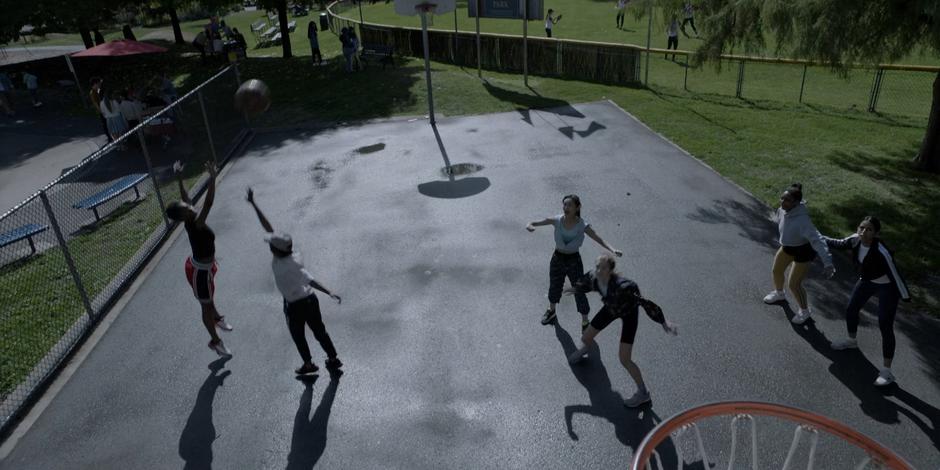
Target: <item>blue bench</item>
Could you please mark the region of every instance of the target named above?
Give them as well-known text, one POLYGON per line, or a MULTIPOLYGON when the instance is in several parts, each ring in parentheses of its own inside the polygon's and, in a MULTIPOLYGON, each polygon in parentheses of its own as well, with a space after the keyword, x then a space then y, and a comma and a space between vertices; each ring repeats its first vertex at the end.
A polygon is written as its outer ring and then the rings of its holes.
POLYGON ((0 248, 4 247, 11 244, 24 239, 28 240, 31 250, 31 255, 36 253, 36 248, 32 239, 33 236, 48 230, 49 227, 45 225, 31 223, 19 227, 11 231, 0 234, 0 248))
POLYGON ((135 200, 141 198, 137 185, 148 177, 146 173, 137 173, 124 176, 105 189, 74 204, 72 207, 78 209, 89 209, 93 211, 96 218, 96 222, 101 220, 97 208, 100 205, 117 197, 130 189, 134 190, 136 195, 135 200))

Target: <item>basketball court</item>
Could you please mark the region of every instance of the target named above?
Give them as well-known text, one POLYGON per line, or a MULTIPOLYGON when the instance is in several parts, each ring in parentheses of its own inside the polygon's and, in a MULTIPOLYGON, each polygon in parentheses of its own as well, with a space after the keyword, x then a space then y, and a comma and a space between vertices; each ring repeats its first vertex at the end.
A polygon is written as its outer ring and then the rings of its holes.
MULTIPOLYGON (((94 348, 0 466, 4 469, 106 468, 626 468, 639 442, 659 422, 687 408, 714 401, 756 400, 798 407, 833 418, 880 441, 919 468, 936 468, 940 459, 940 358, 933 343, 940 332, 937 322, 899 314, 895 372, 900 386, 885 393, 872 386, 881 359, 879 331, 866 314, 859 335, 861 351, 831 352, 827 341, 844 336, 843 308, 854 280, 845 258, 834 281, 821 280, 818 265, 808 283, 815 319, 797 328, 787 320, 793 311, 760 302, 768 290, 777 229, 763 205, 607 101, 548 109, 437 120, 436 132, 425 119, 399 119, 334 128, 262 134, 222 172, 209 223, 215 231, 220 268, 215 302, 236 330, 223 337, 235 356, 225 362, 209 350, 197 307, 183 275, 183 261, 191 250, 184 236, 175 238, 94 348), (604 239, 624 253, 617 266, 681 328, 673 338, 642 314, 634 351, 653 398, 650 406, 626 410, 621 403, 635 388, 617 359, 618 323, 599 335, 599 354, 573 367, 565 359, 578 342, 580 319, 569 296, 559 306, 559 326, 539 325, 546 303, 549 261, 554 245, 551 227, 526 232, 526 223, 560 213, 563 194, 579 194, 583 216, 604 239), (276 229, 289 232, 315 278, 344 298, 341 306, 320 295, 326 325, 346 367, 337 381, 323 371, 313 383, 299 381, 291 371, 301 363, 289 337, 261 229, 243 194, 248 185, 276 229)), ((793 424, 759 426, 761 468, 779 468, 794 435, 793 424)), ((728 461, 729 432, 702 426, 704 443, 710 459, 728 461)), ((857 457, 820 439, 816 468, 840 468, 857 457)), ((588 268, 602 249, 588 239, 580 251, 588 268)), ((686 450, 686 468, 705 468, 695 453, 686 450)), ((308 333, 315 361, 322 367, 324 354, 308 333)), ((749 468, 748 452, 740 451, 735 465, 749 468)), ((601 306, 597 294, 590 294, 592 314, 601 306)), ((750 436, 741 433, 737 445, 750 448, 750 436)), ((805 467, 805 448, 800 448, 797 465, 805 467)), ((662 459, 676 469, 675 453, 662 459)))

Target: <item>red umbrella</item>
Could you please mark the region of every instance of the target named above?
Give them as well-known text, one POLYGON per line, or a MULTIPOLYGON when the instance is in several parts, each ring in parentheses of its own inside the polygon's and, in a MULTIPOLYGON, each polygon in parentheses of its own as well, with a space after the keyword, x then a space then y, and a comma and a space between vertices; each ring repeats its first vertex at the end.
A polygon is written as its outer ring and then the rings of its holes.
POLYGON ((166 48, 146 43, 124 39, 104 43, 95 47, 71 54, 74 57, 107 57, 154 53, 167 52, 166 48))

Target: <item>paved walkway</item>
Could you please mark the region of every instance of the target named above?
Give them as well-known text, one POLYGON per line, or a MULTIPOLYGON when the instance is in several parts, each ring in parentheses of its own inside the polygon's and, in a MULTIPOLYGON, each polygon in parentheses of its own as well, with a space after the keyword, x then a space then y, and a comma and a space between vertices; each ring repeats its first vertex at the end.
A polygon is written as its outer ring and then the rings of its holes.
MULTIPOLYGON (((219 258, 218 306, 237 328, 225 338, 236 356, 220 362, 209 349, 181 268, 190 246, 178 238, 78 370, 0 467, 6 469, 109 468, 516 468, 623 468, 641 439, 660 420, 695 405, 716 400, 762 400, 798 406, 833 417, 877 438, 920 468, 936 468, 940 458, 940 378, 936 322, 901 314, 896 369, 901 386, 886 394, 872 387, 880 349, 870 318, 860 331, 861 352, 833 353, 827 341, 844 333, 840 313, 852 282, 844 259, 838 279, 822 282, 815 273, 808 287, 819 314, 803 327, 790 326, 785 309, 760 302, 768 287, 775 226, 759 203, 607 102, 554 109, 441 120, 438 139, 425 120, 402 120, 316 132, 262 135, 224 174, 209 222, 216 231, 219 258), (552 229, 525 232, 525 222, 560 212, 562 194, 579 193, 585 217, 602 236, 626 253, 618 266, 682 328, 679 338, 669 337, 644 316, 634 351, 655 399, 650 407, 627 411, 619 403, 635 389, 616 358, 618 332, 606 331, 599 337, 599 354, 585 364, 570 368, 565 359, 580 331, 570 297, 560 304, 560 327, 542 326, 552 229), (286 330, 262 232, 242 194, 250 184, 275 227, 290 232, 316 278, 343 296, 342 306, 321 297, 325 322, 347 366, 342 379, 300 383, 290 371, 300 363, 286 330), (473 163, 483 168, 447 182, 441 148, 451 163, 473 163)), ((767 436, 761 461, 782 458, 793 432, 789 426, 767 436)), ((729 449, 727 435, 707 433, 706 442, 714 456, 729 449)), ((818 468, 832 468, 848 456, 839 449, 817 459, 818 468)), ((581 251, 588 265, 601 251, 590 240, 581 251)), ((323 355, 314 342, 315 360, 322 365, 323 355)))

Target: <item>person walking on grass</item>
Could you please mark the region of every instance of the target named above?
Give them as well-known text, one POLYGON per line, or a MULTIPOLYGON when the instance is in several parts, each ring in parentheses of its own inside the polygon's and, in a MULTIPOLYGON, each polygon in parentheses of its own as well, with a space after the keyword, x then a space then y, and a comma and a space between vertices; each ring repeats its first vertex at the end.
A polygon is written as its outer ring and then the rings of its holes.
POLYGON ((290 235, 282 232, 275 233, 273 227, 255 202, 252 189, 248 188, 246 198, 254 210, 266 234, 265 238, 273 255, 272 266, 276 285, 283 297, 283 307, 290 334, 303 361, 302 366, 294 371, 299 375, 311 374, 317 372, 319 368, 313 363, 309 347, 306 340, 304 326, 308 326, 312 331, 315 338, 327 354, 325 365, 330 371, 336 371, 343 365, 340 359, 322 320, 321 312, 315 290, 319 290, 341 304, 342 299, 312 278, 304 266, 299 253, 294 252, 290 235))
POLYGON ((33 107, 40 107, 44 104, 38 99, 38 77, 34 75, 27 70, 22 75, 23 82, 30 94, 31 99, 33 107))
MULTIPOLYGON (((677 50, 678 44, 678 35, 679 25, 677 19, 675 15, 673 15, 667 28, 667 51, 670 49, 677 50)), ((672 60, 675 61, 676 59, 676 55, 674 52, 672 60)), ((668 51, 664 58, 668 59, 668 51)))
POLYGON ((695 26, 694 21, 694 7, 691 2, 685 2, 683 9, 683 13, 684 17, 683 21, 681 25, 681 30, 683 34, 687 38, 691 37, 687 33, 685 28, 688 23, 691 26, 696 38, 698 38, 699 34, 695 26))
POLYGON ((166 214, 171 220, 183 222, 193 254, 185 260, 185 273, 194 295, 201 305, 202 322, 210 336, 209 348, 221 356, 232 356, 231 352, 225 345, 216 332, 216 328, 227 332, 233 329, 218 312, 214 303, 215 284, 214 279, 219 267, 215 259, 215 234, 205 221, 213 205, 216 186, 216 167, 209 161, 205 166, 209 176, 205 198, 201 210, 197 213, 185 188, 182 177, 183 165, 177 160, 173 166, 180 193, 180 201, 171 202, 166 209, 166 214))
POLYGON ((308 29, 307 33, 310 44, 312 61, 316 65, 322 65, 322 57, 319 46, 318 39, 318 28, 315 21, 310 21, 308 24, 308 29))
POLYGON ((597 291, 601 296, 603 306, 583 332, 581 347, 569 356, 569 363, 574 364, 585 358, 594 343, 594 338, 605 328, 618 318, 622 320, 619 355, 620 362, 633 379, 637 387, 636 393, 624 401, 626 407, 636 407, 650 401, 651 397, 638 366, 632 359, 632 351, 638 326, 639 307, 643 307, 647 315, 654 321, 660 324, 665 332, 674 336, 678 334, 677 326, 666 320, 660 307, 651 301, 642 297, 636 283, 615 271, 616 263, 614 258, 607 253, 597 258, 595 270, 586 274, 578 281, 564 291, 565 295, 583 295, 588 292, 597 291))
MULTIPOLYGON (((563 197, 563 214, 528 223, 526 229, 532 233, 537 226, 554 225, 555 250, 551 258, 549 270, 549 289, 548 294, 549 306, 543 315, 541 322, 544 326, 556 320, 556 305, 560 300, 566 276, 572 284, 584 274, 583 263, 579 251, 586 235, 592 239, 605 249, 616 254, 617 257, 622 256, 622 252, 610 246, 594 231, 590 224, 581 217, 581 202, 577 195, 571 194, 563 197)), ((590 306, 584 293, 577 293, 575 297, 577 308, 582 317, 582 331, 589 325, 588 318, 590 306)))
POLYGON ((554 9, 548 9, 545 21, 545 28, 547 37, 550 38, 552 37, 553 26, 561 20, 562 16, 560 13, 557 17, 553 17, 554 9))
POLYGON ((835 272, 831 255, 822 236, 812 223, 806 206, 803 200, 802 185, 794 182, 780 197, 780 206, 777 211, 780 247, 775 255, 772 267, 772 276, 775 290, 764 297, 763 301, 769 305, 787 300, 783 288, 786 269, 792 264, 787 284, 799 307, 799 311, 790 321, 795 324, 803 324, 811 315, 806 292, 802 285, 812 262, 817 256, 821 258, 825 267, 824 274, 827 278, 831 278, 835 272))
POLYGON ((910 301, 911 297, 906 285, 895 263, 893 253, 880 238, 881 223, 878 218, 866 215, 858 225, 857 232, 845 238, 839 239, 823 237, 829 247, 851 251, 853 263, 859 274, 846 309, 847 338, 832 342, 831 347, 836 350, 858 349, 857 336, 860 310, 872 296, 878 295, 878 321, 882 339, 883 365, 874 383, 877 386, 888 386, 896 381, 891 369, 895 351, 895 338, 893 326, 899 299, 910 301))
POLYGON ((616 9, 617 9, 616 22, 617 28, 622 30, 624 22, 625 14, 625 10, 629 0, 617 0, 616 9))

